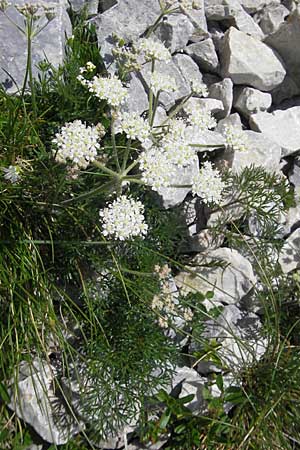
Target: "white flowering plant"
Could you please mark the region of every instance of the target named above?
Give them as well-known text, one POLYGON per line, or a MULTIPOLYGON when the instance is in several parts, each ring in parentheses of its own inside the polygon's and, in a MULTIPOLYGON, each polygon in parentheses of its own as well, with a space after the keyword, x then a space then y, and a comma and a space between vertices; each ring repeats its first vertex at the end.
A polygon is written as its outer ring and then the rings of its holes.
MULTIPOLYGON (((64 66, 56 68, 45 62, 39 65, 41 78, 29 82, 34 88, 30 94, 26 87, 16 96, 10 96, 1 88, 2 102, 0 180, 2 206, 0 215, 3 250, 0 260, 1 288, 0 305, 4 318, 0 328, 0 340, 3 349, 0 364, 0 398, 24 360, 34 363, 38 357, 50 365, 58 395, 58 422, 63 416, 70 429, 80 422, 80 430, 86 442, 97 442, 116 434, 136 416, 141 414, 147 397, 157 392, 157 388, 168 384, 175 366, 183 355, 182 351, 207 319, 213 317, 214 308, 206 310, 205 302, 214 300, 210 292, 184 296, 175 280, 180 271, 191 271, 189 263, 195 251, 191 244, 200 237, 188 227, 183 208, 195 203, 207 214, 221 214, 235 202, 243 209, 243 221, 255 206, 259 212, 266 203, 288 197, 281 181, 251 170, 238 177, 219 164, 222 153, 249 151, 243 132, 224 127, 223 135, 217 131, 217 120, 208 108, 203 107, 203 97, 209 96, 206 84, 190 79, 185 96, 181 95, 177 80, 168 72, 162 72, 161 67, 169 67, 172 56, 169 50, 153 33, 166 14, 191 13, 201 7, 198 1, 180 1, 160 2, 162 14, 145 35, 133 42, 118 39, 114 51, 117 70, 104 66, 99 53, 95 27, 78 22, 74 27, 74 35, 68 41, 64 66), (142 77, 149 101, 142 111, 132 108, 131 75, 142 77), (276 195, 265 195, 254 205, 255 182, 263 187, 265 181, 273 185, 276 195), (176 200, 170 207, 168 195, 176 200), (222 143, 213 144, 214 135, 222 143)), ((215 223, 215 233, 230 239, 230 229, 215 223)), ((25 8, 22 13, 36 24, 36 9, 25 8)), ((10 411, 3 401, 0 410, 8 422, 10 411)), ((233 219, 230 224, 239 230, 233 219)))

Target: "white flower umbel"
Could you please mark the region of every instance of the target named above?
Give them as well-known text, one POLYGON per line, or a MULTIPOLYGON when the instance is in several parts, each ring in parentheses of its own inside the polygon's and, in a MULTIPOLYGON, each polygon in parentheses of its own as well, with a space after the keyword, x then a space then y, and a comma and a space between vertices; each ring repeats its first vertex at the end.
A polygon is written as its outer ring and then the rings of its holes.
POLYGON ((192 125, 194 125, 198 127, 200 131, 206 131, 210 129, 212 129, 216 127, 217 123, 210 110, 209 109, 198 104, 190 104, 192 105, 186 107, 186 110, 189 115, 187 121, 192 125))
POLYGON ((105 236, 109 239, 116 239, 122 241, 133 238, 138 236, 143 237, 147 234, 148 226, 145 222, 145 218, 143 214, 144 210, 144 205, 140 202, 122 195, 107 207, 99 211, 99 214, 102 222, 103 234, 105 236))
POLYGON ((161 145, 168 158, 171 162, 179 167, 185 167, 191 164, 197 159, 197 155, 195 150, 190 144, 185 137, 186 125, 183 121, 179 120, 175 120, 171 122, 170 130, 163 139, 161 145), (176 129, 176 123, 177 122, 178 126, 176 129))
POLYGON ((151 128, 147 120, 146 121, 135 112, 121 112, 118 116, 115 127, 115 132, 120 133, 125 132, 127 139, 138 140, 143 143, 150 137, 151 128))
POLYGON ((187 10, 197 9, 201 9, 201 2, 198 0, 179 0, 179 4, 183 9, 189 11, 187 10))
POLYGON ((227 149, 238 151, 246 151, 248 148, 248 143, 247 138, 243 132, 244 131, 242 131, 231 126, 225 125, 227 126, 224 126, 223 134, 225 138, 226 141, 225 145, 227 149))
POLYGON ((171 92, 176 90, 177 89, 176 82, 174 78, 168 75, 160 73, 157 71, 153 71, 155 72, 151 73, 150 80, 150 88, 154 94, 155 96, 160 91, 171 92))
POLYGON ((106 100, 109 105, 116 108, 120 106, 125 100, 128 95, 128 88, 124 87, 120 79, 115 76, 108 78, 94 76, 91 81, 85 80, 84 81, 79 79, 83 85, 88 87, 89 91, 97 97, 102 100, 106 100))
POLYGON ((98 142, 99 136, 97 127, 91 126, 93 127, 87 126, 79 120, 75 120, 74 122, 66 123, 61 129, 61 130, 51 142, 57 146, 57 150, 53 150, 56 160, 61 163, 66 163, 69 161, 79 168, 85 168, 93 161, 94 161, 97 155, 97 150, 101 147, 98 142))
POLYGON ((160 148, 153 147, 148 150, 144 151, 139 158, 139 166, 142 173, 142 179, 146 185, 151 186, 153 190, 157 191, 159 192, 161 188, 168 187, 170 186, 172 179, 175 174, 175 167, 170 160, 164 151, 160 148))
POLYGON ((171 54, 164 44, 151 38, 141 38, 134 46, 136 51, 144 56, 146 61, 156 60, 168 62, 171 60, 171 54))
POLYGON ((20 180, 21 176, 21 168, 17 165, 11 165, 7 168, 2 168, 2 172, 3 170, 5 180, 6 180, 13 184, 17 183, 20 180))
POLYGON ((192 182, 192 193, 197 196, 201 197, 204 203, 213 203, 217 204, 221 201, 222 197, 222 193, 225 187, 225 184, 222 180, 220 172, 216 169, 213 169, 211 162, 205 162, 197 175, 193 177, 192 182))
POLYGON ((207 97, 209 93, 207 87, 204 83, 202 83, 197 80, 192 80, 191 83, 192 91, 199 96, 203 97, 207 97))

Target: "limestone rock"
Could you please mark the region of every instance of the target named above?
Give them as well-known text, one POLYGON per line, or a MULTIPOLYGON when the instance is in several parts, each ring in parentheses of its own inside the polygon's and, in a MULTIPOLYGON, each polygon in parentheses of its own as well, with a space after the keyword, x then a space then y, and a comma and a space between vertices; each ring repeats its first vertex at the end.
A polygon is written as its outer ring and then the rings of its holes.
POLYGON ((240 117, 238 113, 234 113, 219 121, 215 130, 222 134, 224 132, 225 128, 225 126, 231 126, 239 130, 242 130, 242 123, 240 117))
POLYGON ((205 37, 208 37, 207 29, 207 25, 205 13, 204 0, 200 0, 197 2, 198 8, 186 11, 186 15, 194 26, 194 31, 192 36, 191 39, 192 42, 198 42, 196 41, 201 40, 205 37))
POLYGON ((112 35, 116 34, 128 42, 135 40, 146 31, 148 27, 154 23, 160 13, 160 6, 158 0, 152 0, 150 3, 149 0, 118 0, 117 4, 96 17, 93 21, 97 29, 97 36, 101 54, 104 58, 104 62, 108 63, 112 61, 111 51, 113 47, 112 35))
POLYGON ((292 98, 300 94, 300 85, 297 85, 296 81, 289 75, 287 74, 284 79, 282 83, 276 88, 272 91, 272 96, 273 104, 277 105, 281 104, 284 100, 292 98))
POLYGON ((283 24, 285 19, 290 13, 290 12, 285 6, 281 4, 275 5, 272 3, 262 10, 259 16, 259 25, 265 34, 268 35, 277 31, 279 27, 283 24))
POLYGON ((146 92, 142 83, 135 73, 130 73, 130 79, 128 83, 129 94, 124 105, 121 106, 122 111, 132 112, 136 112, 141 115, 144 111, 148 110, 149 105, 148 100, 148 95, 146 92))
POLYGON ((222 112, 224 111, 224 107, 222 102, 223 101, 212 98, 201 98, 191 97, 185 104, 182 110, 183 110, 186 114, 190 107, 191 108, 195 107, 199 107, 207 109, 213 114, 217 113, 222 112))
POLYGON ((265 41, 267 44, 279 53, 283 60, 288 73, 291 76, 298 86, 300 86, 300 46, 294 44, 300 40, 300 6, 289 17, 289 19, 281 24, 277 31, 267 37, 265 41))
POLYGON ((249 14, 253 14, 266 8, 270 5, 274 7, 276 7, 280 2, 280 0, 241 0, 240 2, 242 6, 249 14))
POLYGON ((289 172, 288 177, 290 182, 294 185, 295 189, 300 189, 300 158, 298 157, 296 157, 293 163, 293 165, 289 172))
POLYGON ((215 49, 214 44, 211 38, 209 38, 202 41, 191 44, 186 47, 185 50, 195 61, 199 65, 200 69, 201 69, 213 72, 218 72, 219 67, 219 63, 217 54, 215 49))
POLYGON ((272 50, 265 44, 232 27, 225 33, 224 44, 224 50, 222 56, 222 72, 225 77, 231 78, 234 84, 246 84, 263 91, 270 91, 280 84, 283 80, 286 72, 281 62, 272 50))
POLYGON ((300 149, 300 106, 296 106, 285 110, 276 110, 271 113, 261 112, 252 115, 250 119, 250 126, 253 130, 262 132, 268 138, 282 147, 283 151, 283 156, 289 155, 300 149))
POLYGON ((232 107, 233 97, 233 84, 230 78, 226 78, 220 82, 210 85, 209 90, 209 97, 217 99, 222 101, 224 107, 224 111, 217 114, 217 118, 222 118, 227 117, 230 113, 232 107))
POLYGON ((27 362, 20 364, 17 386, 17 390, 14 395, 10 389, 11 400, 8 406, 16 412, 17 416, 33 427, 36 432, 46 441, 58 445, 66 444, 70 438, 81 431, 79 424, 74 421, 67 413, 61 401, 55 394, 53 388, 55 370, 45 362, 40 360, 35 360, 31 368, 27 362), (57 418, 62 416, 64 417, 63 422, 57 418), (56 411, 59 404, 59 412, 56 411))
POLYGON ((193 33, 194 29, 193 25, 186 15, 182 14, 171 14, 173 15, 166 16, 165 20, 161 22, 159 26, 155 32, 155 34, 164 44, 170 51, 172 53, 180 50, 184 48, 191 37, 193 33))
POLYGON ((271 107, 272 101, 272 97, 270 93, 262 92, 256 89, 248 87, 243 88, 237 88, 234 93, 234 107, 243 115, 247 118, 252 114, 261 111, 267 111, 271 107))
MULTIPOLYGON (((96 15, 98 12, 99 0, 70 0, 70 4, 72 8, 75 12, 79 12, 84 8, 88 9, 87 10, 88 15, 96 15)), ((115 0, 110 0, 111 2, 115 0)))
MULTIPOLYGON (((13 77, 19 88, 22 88, 23 81, 25 74, 27 54, 27 41, 25 36, 5 17, 3 13, 0 13, 0 83, 3 83, 4 87, 14 93, 17 89, 12 80, 3 69, 4 69, 13 77)), ((33 40, 32 48, 33 64, 32 64, 34 78, 38 73, 37 64, 46 59, 56 67, 63 62, 64 55, 65 37, 71 35, 71 23, 68 15, 66 11, 66 2, 63 0, 57 0, 53 2, 56 9, 56 16, 33 40)), ((23 17, 12 5, 7 9, 6 14, 23 29, 24 23, 23 17)), ((46 24, 46 19, 40 19, 40 24, 46 24)), ((16 0, 15 4, 24 3, 20 0, 16 0)))
POLYGON ((241 255, 235 250, 224 247, 201 254, 197 255, 191 262, 189 269, 193 272, 180 272, 175 278, 175 282, 183 294, 191 292, 201 292, 214 291, 214 297, 210 300, 205 300, 204 304, 209 309, 222 303, 230 304, 234 304, 240 301, 252 288, 256 284, 256 279, 251 265, 248 260, 241 255))
POLYGON ((173 60, 180 72, 185 81, 185 83, 189 86, 191 83, 191 81, 195 81, 199 83, 202 83, 202 75, 197 64, 195 63, 191 57, 185 54, 177 54, 173 56, 173 60))
POLYGON ((198 374, 196 370, 188 367, 177 367, 172 379, 172 392, 179 392, 178 397, 182 398, 192 394, 194 395, 194 398, 189 402, 184 405, 189 409, 195 414, 200 414, 204 412, 205 408, 205 401, 203 395, 203 391, 204 385, 206 380, 198 374))
POLYGON ((231 25, 233 21, 238 29, 243 32, 260 40, 264 38, 263 32, 253 19, 244 9, 241 5, 239 0, 205 0, 205 7, 206 15, 208 20, 219 21, 228 21, 231 25))
POLYGON ((295 269, 300 267, 300 228, 298 228, 287 238, 280 252, 279 257, 279 263, 284 274, 291 272, 295 269))

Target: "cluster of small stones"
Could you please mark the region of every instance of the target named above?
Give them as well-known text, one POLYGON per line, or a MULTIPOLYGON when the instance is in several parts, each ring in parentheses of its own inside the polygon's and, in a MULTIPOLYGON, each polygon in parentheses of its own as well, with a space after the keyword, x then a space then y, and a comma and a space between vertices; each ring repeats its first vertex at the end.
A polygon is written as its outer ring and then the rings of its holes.
MULTIPOLYGON (((157 69, 174 77, 179 88, 176 92, 161 96, 158 113, 163 119, 172 106, 190 92, 190 79, 206 84, 209 94, 206 99, 194 98, 190 101, 202 103, 213 112, 218 121, 217 129, 206 133, 203 144, 225 144, 222 132, 227 125, 232 126, 248 139, 249 148, 242 152, 224 151, 215 162, 221 167, 225 165, 237 173, 251 164, 261 166, 270 171, 282 173, 295 189, 296 205, 281 216, 283 247, 277 258, 284 274, 300 268, 300 45, 300 11, 295 0, 199 0, 200 8, 168 16, 155 31, 155 36, 167 46, 173 55, 170 64, 157 63, 157 69)), ((216 320, 208 321, 204 333, 207 338, 216 338, 222 345, 221 356, 232 373, 224 377, 227 386, 235 382, 233 373, 245 365, 251 364, 264 354, 267 343, 260 335, 261 324, 255 299, 249 302, 249 295, 258 281, 258 276, 253 270, 250 259, 234 250, 223 246, 223 236, 213 240, 210 229, 218 218, 216 214, 206 213, 198 200, 192 198, 189 190, 169 188, 162 192, 162 201, 166 209, 182 203, 190 235, 190 251, 196 253, 194 260, 200 267, 216 259, 225 263, 225 267, 198 270, 199 277, 192 277, 190 273, 180 272, 174 280, 174 295, 187 290, 204 292, 215 286, 213 299, 205 306, 223 306, 223 312, 216 320), (231 338, 238 335, 238 342, 231 338), (243 340, 248 346, 241 347, 243 340)), ((112 37, 115 33, 130 43, 141 37, 160 14, 159 0, 69 0, 74 9, 79 11, 87 2, 90 16, 97 28, 100 51, 113 72, 112 37)), ((20 368, 19 387, 19 406, 12 398, 10 406, 47 442, 61 444, 80 431, 84 424, 73 424, 63 430, 43 412, 52 410, 45 396, 45 386, 52 398, 56 395, 50 392, 55 371, 37 362, 35 375, 30 374, 26 365, 20 368), (44 403, 44 410, 38 406, 44 403)), ((56 65, 63 61, 64 35, 71 35, 71 27, 64 0, 56 0, 60 12, 34 44, 34 59, 36 63, 46 55, 50 62, 56 65)), ((202 392, 210 374, 221 370, 212 363, 200 361, 196 367, 178 367, 169 388, 169 392, 180 386, 179 395, 196 394, 188 406, 196 414, 206 413, 202 392)), ((0 64, 21 84, 25 63, 25 43, 2 15, 0 21, 0 64)), ((130 100, 124 107, 124 111, 134 111, 141 115, 146 109, 149 71, 146 66, 139 77, 132 73, 129 83, 130 100)), ((98 448, 159 449, 165 442, 144 447, 140 442, 130 441, 130 432, 135 429, 133 424, 106 442, 97 443, 98 448)), ((183 168, 178 170, 176 184, 187 184, 191 173, 183 168)), ((249 236, 259 236, 259 226, 253 218, 249 218, 249 236)), ((0 81, 10 90, 12 86, 5 72, 0 71, 0 81)), ((240 215, 239 209, 231 209, 228 215, 224 214, 224 222, 240 215)), ((197 344, 191 342, 190 352, 197 350, 197 344)), ((177 327, 185 326, 179 320, 177 327)), ((43 445, 30 448, 42 449, 43 445)))

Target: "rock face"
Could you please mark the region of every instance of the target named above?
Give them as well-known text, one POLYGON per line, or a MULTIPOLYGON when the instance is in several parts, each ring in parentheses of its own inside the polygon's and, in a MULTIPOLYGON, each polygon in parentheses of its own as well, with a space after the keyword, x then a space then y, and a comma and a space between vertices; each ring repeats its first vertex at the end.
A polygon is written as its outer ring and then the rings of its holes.
POLYGON ((279 258, 279 263, 283 272, 288 273, 300 267, 300 228, 296 229, 287 239, 280 253, 279 258))
POLYGON ((231 27, 225 34, 224 43, 224 47, 222 55, 222 72, 224 76, 231 78, 234 84, 246 84, 263 91, 270 91, 280 84, 283 80, 286 72, 281 62, 270 47, 233 27, 231 27))
POLYGON ((253 88, 246 87, 244 88, 237 88, 234 94, 234 107, 243 115, 247 118, 252 114, 261 111, 267 111, 271 106, 272 102, 272 98, 271 94, 263 92, 253 88))
POLYGON ((191 57, 185 54, 176 54, 173 58, 172 57, 173 61, 176 65, 185 81, 188 86, 190 85, 191 81, 195 81, 200 83, 204 82, 202 80, 202 75, 197 64, 195 62, 191 57))
POLYGON ((217 54, 215 49, 214 44, 211 38, 188 45, 184 50, 194 59, 201 69, 213 72, 217 72, 219 67, 219 62, 217 54))
MULTIPOLYGON (((13 92, 17 91, 17 88, 8 74, 14 79, 20 89, 22 88, 26 65, 27 53, 27 39, 0 11, 0 81, 5 87, 13 92)), ((33 71, 35 78, 38 73, 37 64, 44 60, 46 56, 50 63, 56 67, 63 62, 64 54, 65 36, 72 35, 70 19, 66 11, 66 2, 63 0, 54 1, 56 12, 55 18, 34 38, 32 47, 33 61, 33 71)), ((24 24, 23 16, 12 6, 7 9, 6 13, 17 25, 23 28, 24 24)), ((45 24, 47 19, 41 18, 39 24, 45 24)), ((22 4, 21 0, 16 0, 14 4, 22 4)))
POLYGON ((223 104, 224 110, 223 112, 219 112, 216 116, 218 118, 222 118, 228 116, 231 110, 233 101, 233 84, 230 78, 226 78, 220 82, 210 85, 209 90, 209 96, 216 99, 221 100, 223 104))
POLYGON ((183 272, 179 273, 175 279, 177 285, 183 294, 191 292, 201 292, 214 291, 214 296, 211 301, 206 302, 205 306, 209 309, 221 303, 230 304, 234 304, 240 301, 251 289, 256 281, 250 262, 236 251, 224 247, 201 254, 197 255, 191 263, 191 271, 194 273, 183 272), (192 264, 201 265, 195 269, 192 264), (216 266, 212 265, 216 262, 216 266))
POLYGON ((264 33, 268 35, 278 30, 278 29, 284 21, 284 19, 288 16, 290 12, 284 5, 280 4, 276 5, 272 3, 265 8, 264 8, 259 16, 259 25, 264 33))
POLYGON ((15 398, 12 394, 9 406, 17 415, 34 428, 34 429, 45 441, 59 445, 65 444, 74 435, 80 432, 82 428, 74 421, 68 424, 67 414, 61 400, 57 398, 53 390, 54 376, 54 369, 50 367, 47 363, 39 360, 35 360, 32 367, 27 363, 22 364, 19 369, 18 384, 15 398), (63 422, 60 417, 64 417, 63 422))
POLYGON ((193 25, 186 15, 182 14, 178 14, 174 15, 166 16, 166 19, 162 22, 158 28, 155 33, 157 37, 161 40, 170 51, 172 53, 180 50, 184 48, 191 37, 193 33, 194 29, 193 25))
POLYGON ((289 155, 296 151, 300 148, 300 106, 296 106, 285 110, 276 110, 271 113, 263 112, 251 115, 250 125, 253 130, 261 132, 272 141, 275 142, 283 148, 283 156, 289 155))
POLYGON ((299 45, 295 45, 295 42, 299 42, 300 36, 300 8, 298 7, 285 23, 284 21, 278 29, 278 30, 266 38, 265 42, 279 53, 283 60, 287 69, 288 73, 296 83, 300 87, 300 49, 299 45))

